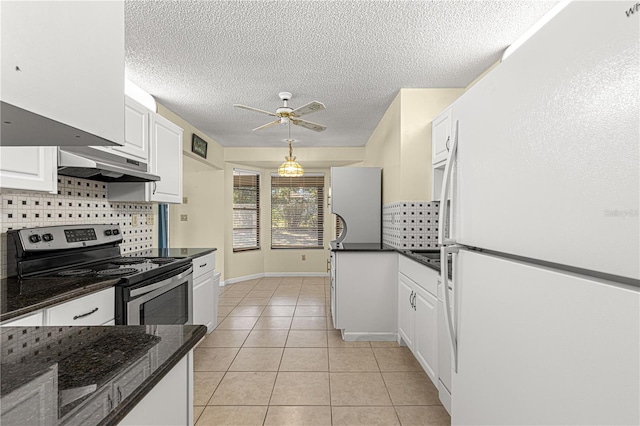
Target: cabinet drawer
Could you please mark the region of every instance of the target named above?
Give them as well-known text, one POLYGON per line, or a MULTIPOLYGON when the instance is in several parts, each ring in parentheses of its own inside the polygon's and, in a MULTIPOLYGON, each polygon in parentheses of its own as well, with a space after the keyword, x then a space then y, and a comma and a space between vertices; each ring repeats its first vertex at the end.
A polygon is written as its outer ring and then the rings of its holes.
POLYGON ((439 276, 438 272, 411 259, 403 255, 399 255, 399 272, 403 274, 409 278, 434 296, 437 296, 437 280, 439 276))
POLYGON ((109 321, 114 318, 115 291, 113 287, 53 307, 47 310, 47 325, 101 325, 109 321))
POLYGON ((43 310, 33 313, 19 317, 18 318, 5 321, 0 324, 2 326, 14 327, 31 326, 44 326, 44 319, 43 310))
POLYGON ((213 272, 215 268, 215 253, 211 253, 204 256, 201 256, 193 259, 192 264, 193 262, 193 269, 194 279, 202 275, 213 272))

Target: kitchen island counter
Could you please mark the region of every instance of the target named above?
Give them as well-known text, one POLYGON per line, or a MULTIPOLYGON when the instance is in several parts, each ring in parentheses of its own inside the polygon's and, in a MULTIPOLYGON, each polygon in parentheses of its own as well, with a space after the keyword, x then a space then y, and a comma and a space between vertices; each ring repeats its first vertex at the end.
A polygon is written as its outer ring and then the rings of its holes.
MULTIPOLYGON (((34 391, 34 387, 39 389, 40 401, 49 401, 53 408, 40 411, 53 413, 45 424, 95 424, 110 425, 119 423, 192 349, 206 333, 206 327, 198 325, 153 325, 147 326, 63 327, 3 327, 0 332, 3 350, 0 359, 2 410, 2 423, 10 419, 11 409, 19 408, 20 397, 34 391), (45 374, 51 375, 49 387, 43 387, 38 380, 45 374), (100 418, 95 417, 95 413, 100 413, 100 418)), ((22 417, 19 424, 40 424, 39 419, 22 417)), ((26 410, 32 413, 36 410, 26 410)))

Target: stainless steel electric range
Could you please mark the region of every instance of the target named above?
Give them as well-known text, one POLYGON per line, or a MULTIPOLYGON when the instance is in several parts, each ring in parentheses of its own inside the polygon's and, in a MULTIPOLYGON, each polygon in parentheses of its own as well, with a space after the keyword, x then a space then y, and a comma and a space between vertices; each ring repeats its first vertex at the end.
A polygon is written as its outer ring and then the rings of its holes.
POLYGON ((192 269, 191 259, 164 257, 157 258, 121 256, 119 245, 123 239, 119 225, 68 225, 12 230, 7 232, 7 276, 19 278, 19 291, 24 293, 45 291, 55 287, 59 291, 86 286, 107 279, 118 279, 115 289, 116 297, 115 304, 116 324, 136 325, 155 324, 191 324, 193 320, 192 269))

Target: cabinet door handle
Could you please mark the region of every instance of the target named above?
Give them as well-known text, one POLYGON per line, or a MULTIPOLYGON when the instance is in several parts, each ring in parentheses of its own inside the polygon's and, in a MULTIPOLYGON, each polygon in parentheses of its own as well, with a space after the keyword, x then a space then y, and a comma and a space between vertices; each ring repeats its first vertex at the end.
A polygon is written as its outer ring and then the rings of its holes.
POLYGON ((107 398, 108 398, 108 404, 109 410, 110 412, 113 408, 113 400, 111 396, 111 394, 109 394, 107 398))
POLYGON ((205 264, 200 265, 201 268, 206 266, 207 264, 208 263, 203 263, 205 264))
POLYGON ((413 291, 412 291, 409 297, 409 301, 411 306, 413 307, 413 303, 412 301, 413 295, 413 291))
POLYGON ((155 194, 156 193, 157 185, 157 184, 154 180, 153 185, 153 192, 151 193, 155 194))
POLYGON ((451 151, 450 150, 449 145, 450 140, 450 136, 448 136, 446 141, 445 144, 447 152, 451 151))
POLYGON ((83 314, 77 315, 73 317, 73 320, 75 320, 91 315, 99 310, 99 308, 97 307, 95 308, 89 312, 83 314))
POLYGON ((416 303, 416 299, 417 293, 414 293, 413 301, 413 305, 414 311, 415 311, 417 307, 416 303))
POLYGON ((118 403, 121 403, 122 401, 122 394, 121 389, 118 385, 117 389, 118 397, 118 403))

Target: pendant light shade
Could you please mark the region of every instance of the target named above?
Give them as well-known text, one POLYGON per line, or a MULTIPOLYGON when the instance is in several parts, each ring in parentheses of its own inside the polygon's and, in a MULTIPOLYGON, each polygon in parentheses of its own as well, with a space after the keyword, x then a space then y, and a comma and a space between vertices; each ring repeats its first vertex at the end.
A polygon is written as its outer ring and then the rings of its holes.
POLYGON ((289 155, 285 157, 285 161, 278 169, 278 175, 285 177, 299 177, 304 175, 304 170, 301 165, 296 162, 292 152, 292 141, 290 133, 290 127, 291 125, 289 121, 288 126, 288 133, 289 155))
POLYGON ((286 161, 278 168, 278 175, 286 177, 298 177, 304 175, 304 168, 294 160, 297 158, 292 155, 292 143, 289 139, 289 156, 284 157, 286 161))

